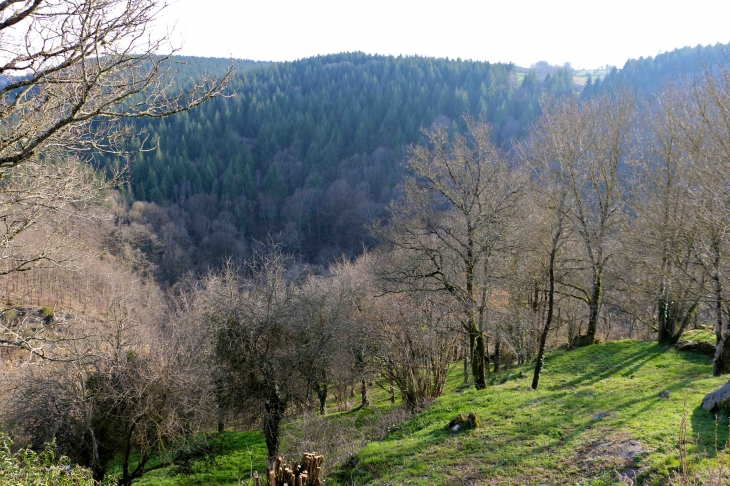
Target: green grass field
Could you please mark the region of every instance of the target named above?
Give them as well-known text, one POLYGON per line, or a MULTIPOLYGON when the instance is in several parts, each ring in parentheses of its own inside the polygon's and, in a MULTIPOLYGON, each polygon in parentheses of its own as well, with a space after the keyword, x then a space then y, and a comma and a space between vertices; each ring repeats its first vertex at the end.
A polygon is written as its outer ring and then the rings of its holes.
POLYGON ((146 474, 137 484, 146 486, 211 485, 230 485, 247 484, 254 471, 264 472, 266 468, 266 447, 263 435, 259 430, 249 432, 231 432, 225 433, 225 439, 229 450, 209 466, 197 466, 194 474, 188 475, 171 475, 169 469, 159 469, 146 474))
MULTIPOLYGON (((680 353, 651 342, 619 341, 568 351, 556 351, 548 355, 538 392, 528 389, 531 379, 531 367, 517 368, 491 378, 494 385, 483 391, 460 387, 461 367, 455 366, 449 379, 446 393, 429 408, 406 422, 382 439, 369 442, 346 466, 335 471, 328 483, 358 485, 520 484, 533 485, 573 484, 592 485, 616 484, 616 472, 636 474, 641 485, 667 484, 669 476, 679 467, 679 426, 684 413, 687 417, 687 435, 693 439, 689 449, 699 471, 715 461, 715 417, 699 408, 702 396, 728 380, 711 376, 711 358, 692 353, 680 353), (482 428, 461 433, 448 432, 445 426, 457 413, 477 412, 481 419, 482 428), (668 399, 659 395, 664 390, 670 391, 668 399)), ((229 434, 235 442, 232 452, 220 458, 216 466, 209 471, 188 477, 166 477, 164 471, 157 471, 139 484, 148 485, 199 484, 237 484, 249 478, 251 469, 262 471, 265 465, 265 448, 260 433, 229 434)), ((354 425, 363 417, 384 411, 391 405, 379 395, 370 411, 333 414, 327 420, 342 421, 355 417, 354 425)), ((718 447, 723 448, 728 435, 728 422, 726 416, 720 418, 717 429, 718 447)), ((713 339, 712 333, 694 331, 686 338, 713 339)))

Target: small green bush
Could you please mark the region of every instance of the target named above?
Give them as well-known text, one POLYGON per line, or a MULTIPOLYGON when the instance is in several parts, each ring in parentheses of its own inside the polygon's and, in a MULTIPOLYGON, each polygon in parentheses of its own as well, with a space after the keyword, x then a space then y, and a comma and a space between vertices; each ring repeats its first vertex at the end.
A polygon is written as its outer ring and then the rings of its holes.
POLYGON ((53 448, 53 443, 47 445, 44 450, 38 453, 28 449, 21 449, 16 452, 11 452, 12 443, 9 437, 0 433, 0 484, 11 486, 92 486, 96 484, 89 470, 70 463, 69 459, 63 456, 56 458, 53 448))
POLYGON ((54 316, 54 312, 52 308, 47 306, 43 306, 41 309, 41 313, 43 317, 46 321, 50 321, 52 320, 54 316))

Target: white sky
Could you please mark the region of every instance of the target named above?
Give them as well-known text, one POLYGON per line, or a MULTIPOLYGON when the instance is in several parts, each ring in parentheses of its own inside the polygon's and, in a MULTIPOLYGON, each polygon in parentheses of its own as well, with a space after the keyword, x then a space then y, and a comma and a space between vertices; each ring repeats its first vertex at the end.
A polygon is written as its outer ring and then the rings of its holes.
POLYGON ((572 63, 573 67, 593 68, 607 64, 622 67, 626 59, 651 56, 680 47, 730 42, 730 0, 515 0, 511 1, 421 0, 173 0, 161 16, 157 27, 174 28, 173 43, 182 48, 181 54, 191 55, 281 61, 346 51, 361 51, 372 54, 415 55, 510 62, 526 67, 542 59, 554 64, 572 63))

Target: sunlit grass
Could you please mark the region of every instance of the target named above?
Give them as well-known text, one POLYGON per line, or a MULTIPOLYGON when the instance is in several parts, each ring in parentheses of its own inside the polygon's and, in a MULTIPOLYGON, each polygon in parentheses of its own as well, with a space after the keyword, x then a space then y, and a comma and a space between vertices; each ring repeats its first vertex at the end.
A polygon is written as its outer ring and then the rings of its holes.
MULTIPOLYGON (((643 485, 666 484, 670 473, 679 466, 678 443, 679 425, 687 397, 688 433, 697 443, 689 451, 702 461, 713 460, 715 453, 715 417, 699 408, 703 395, 725 382, 726 378, 712 378, 710 357, 667 349, 652 342, 620 341, 592 346, 573 351, 557 351, 548 355, 538 391, 528 390, 533 366, 512 369, 491 377, 494 385, 481 392, 463 386, 463 366, 457 362, 450 372, 445 394, 426 410, 408 421, 382 440, 369 443, 357 456, 354 466, 330 476, 329 484, 444 484, 616 484, 616 473, 634 470, 643 485), (457 413, 477 412, 483 428, 462 433, 452 433, 444 427, 457 413), (669 391, 669 399, 659 395, 663 390, 669 391)), ((188 477, 174 477, 163 471, 156 471, 139 484, 146 485, 212 484, 233 485, 249 479, 251 470, 264 471, 266 450, 261 432, 228 433, 233 442, 231 451, 220 458, 214 467, 188 477)), ((372 389, 370 409, 329 414, 332 421, 355 419, 354 424, 365 423, 369 417, 392 407, 385 392, 376 387, 372 389)), ((723 448, 727 437, 727 417, 720 417, 718 446, 723 448)), ((686 339, 715 339, 711 331, 692 331, 686 339)))
POLYGON ((266 467, 266 447, 263 435, 260 431, 252 431, 248 432, 226 432, 225 437, 229 450, 218 458, 214 463, 207 467, 199 466, 193 475, 173 475, 169 468, 153 471, 145 475, 137 484, 146 486, 213 485, 225 485, 246 484, 251 477, 253 471, 264 472, 266 467))
MULTIPOLYGON (((469 482, 491 484, 573 484, 586 479, 586 484, 615 484, 616 473, 632 469, 638 473, 642 484, 661 484, 666 482, 670 470, 678 466, 677 445, 679 425, 686 395, 690 416, 691 435, 698 438, 695 450, 714 455, 715 428, 714 417, 698 408, 703 395, 727 380, 711 377, 709 358, 691 353, 679 353, 648 342, 621 341, 551 354, 548 358, 539 391, 530 391, 531 367, 510 370, 510 380, 483 391, 468 390, 448 393, 385 440, 369 444, 359 455, 359 463, 348 475, 359 484, 465 484, 469 482), (444 427, 457 413, 478 413, 484 427, 457 435, 444 427), (665 389, 670 393, 669 399, 659 396, 665 389), (638 446, 642 453, 628 454, 638 446)), ((727 417, 720 421, 720 448, 727 437, 727 417)))

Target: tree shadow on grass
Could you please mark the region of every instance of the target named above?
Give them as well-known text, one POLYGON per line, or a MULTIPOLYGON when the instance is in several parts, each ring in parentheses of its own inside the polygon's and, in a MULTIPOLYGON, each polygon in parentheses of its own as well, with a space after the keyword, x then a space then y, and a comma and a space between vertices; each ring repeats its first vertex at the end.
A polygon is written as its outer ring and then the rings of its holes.
MULTIPOLYGON (((490 471, 498 476, 501 469, 506 475, 515 464, 534 462, 534 457, 554 454, 565 448, 565 444, 574 444, 583 448, 590 448, 603 421, 591 419, 592 408, 582 407, 577 408, 572 419, 547 413, 539 424, 540 444, 530 441, 536 426, 523 420, 514 420, 510 417, 511 424, 500 425, 498 435, 490 436, 488 432, 471 432, 456 434, 445 429, 446 423, 418 437, 410 435, 423 427, 408 427, 410 434, 398 434, 398 445, 391 443, 385 462, 379 466, 386 468, 409 469, 411 462, 425 460, 424 448, 451 447, 445 443, 453 442, 455 450, 481 450, 481 458, 489 463, 490 471), (492 451, 501 438, 526 442, 518 451, 511 447, 505 464, 491 461, 492 451), (478 441, 493 441, 490 447, 474 445, 478 441), (552 432, 560 436, 553 437, 552 432)), ((550 399, 560 402, 575 393, 569 388, 589 386, 608 378, 628 378, 654 360, 666 357, 667 350, 658 344, 636 346, 632 349, 623 348, 621 343, 608 344, 596 349, 595 359, 590 355, 575 355, 584 363, 587 358, 592 362, 569 380, 550 384, 543 389, 552 390, 550 399)), ((617 392, 616 397, 604 411, 616 412, 616 416, 605 422, 609 429, 624 430, 626 426, 637 427, 637 420, 655 412, 665 399, 658 394, 660 388, 643 384, 641 390, 634 390, 628 379, 617 392)), ((687 373, 672 371, 667 376, 666 388, 674 397, 681 396, 683 391, 696 385, 696 376, 709 373, 706 357, 692 353, 680 353, 676 356, 688 363, 687 373)), ((707 453, 714 456, 715 426, 714 417, 697 406, 688 415, 691 427, 687 435, 697 436, 699 448, 708 448, 707 453)), ((728 439, 728 420, 725 414, 718 424, 718 449, 723 448, 728 439)), ((563 359, 567 355, 561 355, 561 362, 556 363, 556 369, 563 373, 573 365, 563 359)), ((679 438, 679 419, 675 428, 666 432, 679 438)), ((525 410, 526 402, 512 404, 515 410, 525 410)), ((428 427, 432 420, 424 420, 422 425, 428 427)), ((653 363, 658 368, 664 368, 663 363, 653 363)), ((674 367, 670 359, 666 366, 674 367)), ((360 472, 367 476, 367 472, 361 468, 360 472)))
POLYGON ((713 360, 713 356, 687 351, 676 351, 676 354, 679 359, 690 362, 694 364, 711 365, 713 360))
MULTIPOLYGON (((585 373, 581 374, 571 381, 554 384, 548 388, 554 390, 563 389, 567 387, 585 386, 597 383, 609 377, 619 374, 623 376, 629 376, 633 374, 649 362, 660 357, 659 346, 651 346, 627 355, 623 357, 620 361, 612 360, 611 366, 606 369, 601 370, 598 366, 585 373)), ((600 351, 606 352, 605 349, 600 351)))
MULTIPOLYGON (((716 414, 702 409, 700 405, 690 410, 685 410, 685 414, 691 412, 689 416, 689 421, 692 427, 687 429, 686 438, 687 442, 694 444, 705 451, 710 457, 714 457, 716 453, 722 450, 726 447, 729 438, 728 421, 728 411, 724 410, 716 414)), ((679 435, 679 423, 677 426, 677 435, 679 435)))

